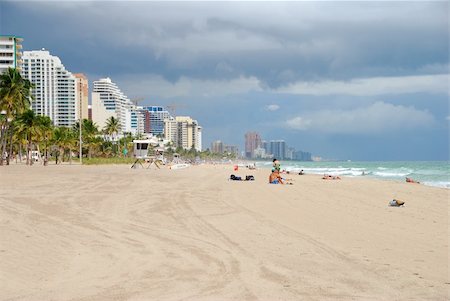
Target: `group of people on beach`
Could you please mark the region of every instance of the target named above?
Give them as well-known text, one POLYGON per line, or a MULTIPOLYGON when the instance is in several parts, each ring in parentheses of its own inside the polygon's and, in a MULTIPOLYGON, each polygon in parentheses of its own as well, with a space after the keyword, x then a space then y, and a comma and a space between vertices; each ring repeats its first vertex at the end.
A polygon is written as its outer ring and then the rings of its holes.
MULTIPOLYGON (((282 177, 281 174, 283 172, 287 174, 290 174, 290 172, 285 170, 281 171, 281 165, 278 159, 274 158, 271 172, 269 176, 269 184, 287 184, 292 185, 292 179, 287 179, 282 177)), ((327 174, 324 174, 322 178, 324 180, 341 180, 341 177, 327 174)), ((407 177, 405 182, 412 183, 421 183, 419 182, 407 177)), ((303 169, 297 174, 301 175, 305 174, 304 173, 303 169)), ((237 170, 237 166, 235 166, 235 170, 237 170)), ((253 167, 256 168, 256 166, 253 167)), ((365 173, 362 174, 365 175, 365 173)))
POLYGON ((269 176, 269 183, 272 184, 286 184, 291 185, 293 184, 291 179, 288 179, 281 177, 281 166, 279 161, 275 158, 273 161, 272 171, 270 175, 269 176))

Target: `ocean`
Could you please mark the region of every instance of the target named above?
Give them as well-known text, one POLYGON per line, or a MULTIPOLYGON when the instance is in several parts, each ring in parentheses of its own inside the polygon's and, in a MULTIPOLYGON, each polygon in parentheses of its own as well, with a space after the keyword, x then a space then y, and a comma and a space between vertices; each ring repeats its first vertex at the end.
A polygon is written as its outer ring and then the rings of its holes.
MULTIPOLYGON (((385 162, 316 162, 290 161, 281 161, 281 168, 294 173, 303 169, 306 174, 328 174, 337 176, 358 177, 362 176, 397 181, 405 181, 405 177, 409 177, 425 185, 450 189, 450 165, 448 161, 413 161, 403 162, 399 161, 385 162)), ((272 166, 272 162, 257 162, 257 167, 269 168, 272 166)))

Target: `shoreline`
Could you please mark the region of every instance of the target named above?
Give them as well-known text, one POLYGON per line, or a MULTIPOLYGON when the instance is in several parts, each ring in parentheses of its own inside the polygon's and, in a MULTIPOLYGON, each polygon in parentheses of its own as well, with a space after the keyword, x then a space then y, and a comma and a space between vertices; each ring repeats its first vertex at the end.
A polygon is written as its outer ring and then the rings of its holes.
MULTIPOLYGON (((267 161, 255 161, 250 160, 244 161, 240 160, 233 162, 221 162, 219 161, 203 162, 199 164, 191 164, 194 166, 207 166, 211 165, 213 166, 217 165, 230 166, 232 167, 238 165, 240 170, 245 169, 250 170, 245 167, 256 163, 257 169, 267 170, 269 174, 271 167, 271 162, 267 161), (263 162, 267 164, 261 165, 257 164, 263 162)), ((324 174, 329 174, 351 179, 357 179, 361 178, 399 183, 405 183, 404 179, 400 179, 377 176, 371 174, 361 175, 352 175, 329 172, 312 172, 309 170, 304 175, 322 176, 324 174)), ((429 187, 439 188, 441 189, 450 190, 449 182, 445 181, 439 182, 442 184, 436 184, 436 182, 424 181, 417 184, 429 187)), ((93 163, 87 164, 83 163, 82 166, 106 166, 110 165, 117 166, 131 165, 134 159, 132 157, 130 162, 123 162, 109 163, 111 162, 93 163)), ((51 163, 47 166, 76 165, 81 166, 78 160, 74 160, 71 164, 67 162, 57 165, 51 163)), ((338 163, 342 162, 347 163, 362 163, 360 162, 328 161, 322 161, 319 163, 338 163)), ((315 162, 299 161, 287 161, 282 165, 286 166, 290 166, 285 163, 295 162, 302 162, 313 163, 315 162)), ((293 173, 288 173, 291 175, 296 175, 301 168, 295 168, 293 173)), ((11 166, 16 165, 21 165, 25 166, 25 162, 19 163, 11 162, 11 166)), ((370 163, 383 163, 386 161, 366 161, 370 163)), ((425 163, 431 162, 436 163, 441 163, 441 161, 419 161, 425 163)), ((393 161, 399 163, 408 163, 408 161, 393 161)), ((41 161, 33 164, 36 165, 42 165, 41 161)), ((165 168, 163 164, 160 168, 165 168)), ((413 185, 416 183, 407 183, 413 185)), ((286 172, 282 173, 286 175, 286 172)))

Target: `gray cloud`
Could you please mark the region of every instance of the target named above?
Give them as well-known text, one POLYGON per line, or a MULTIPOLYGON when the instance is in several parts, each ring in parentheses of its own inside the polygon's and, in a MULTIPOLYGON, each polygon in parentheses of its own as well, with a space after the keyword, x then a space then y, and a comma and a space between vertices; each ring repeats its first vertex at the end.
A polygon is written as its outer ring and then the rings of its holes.
POLYGON ((417 110, 415 107, 407 107, 381 102, 377 102, 365 107, 361 107, 350 110, 326 110, 307 113, 303 116, 298 116, 286 121, 286 127, 297 130, 309 130, 328 133, 345 133, 349 134, 360 133, 366 134, 381 133, 387 131, 393 132, 421 128, 431 128, 436 122, 433 116, 430 112, 417 110))
MULTIPOLYGON (((54 38, 48 47, 69 54, 65 61, 69 61, 70 67, 83 62, 85 67, 95 68, 98 64, 112 73, 153 73, 174 82, 183 76, 197 79, 255 77, 268 87, 274 88, 301 80, 346 79, 365 77, 415 75, 443 70, 430 67, 448 64, 448 22, 447 3, 397 2, 364 3, 338 2, 286 2, 282 3, 260 2, 136 2, 119 1, 115 2, 21 2, 4 4, 4 27, 9 31, 21 27, 22 20, 29 19, 34 25, 54 38), (9 19, 9 10, 18 11, 26 17, 9 19), (94 51, 101 53, 100 57, 91 56, 94 51), (49 21, 59 26, 50 26, 49 21), (57 43, 64 38, 66 43, 57 43)), ((22 25, 23 30, 31 30, 22 25)))

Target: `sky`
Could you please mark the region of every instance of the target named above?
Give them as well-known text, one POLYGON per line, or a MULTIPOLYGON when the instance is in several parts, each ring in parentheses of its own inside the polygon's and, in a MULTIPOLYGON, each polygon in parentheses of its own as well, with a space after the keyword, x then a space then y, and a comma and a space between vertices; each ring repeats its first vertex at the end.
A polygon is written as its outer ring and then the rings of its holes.
POLYGON ((87 74, 90 82, 109 76, 129 98, 145 98, 139 105, 176 105, 175 115, 191 115, 203 128, 203 148, 209 148, 212 141, 220 140, 229 145, 237 145, 243 150, 245 132, 258 131, 264 140, 285 140, 288 146, 328 159, 361 161, 422 160, 449 160, 449 1, 400 1, 396 2, 380 1, 317 1, 260 2, 176 1, 0 1, 0 33, 24 37, 24 51, 44 48, 60 58, 68 71, 87 74))

